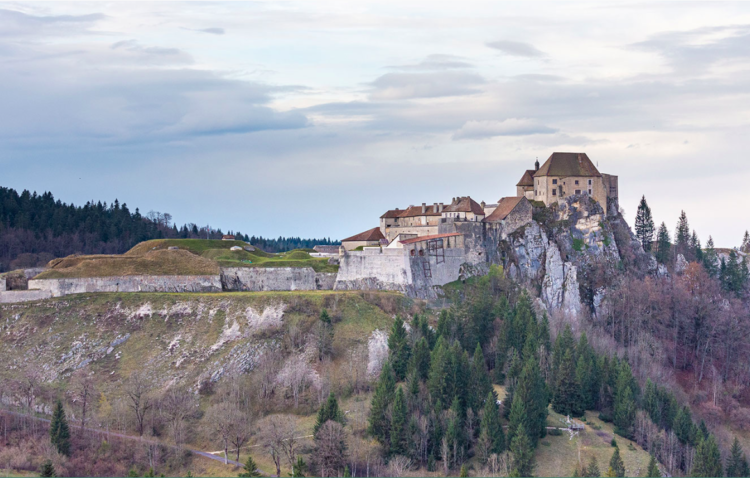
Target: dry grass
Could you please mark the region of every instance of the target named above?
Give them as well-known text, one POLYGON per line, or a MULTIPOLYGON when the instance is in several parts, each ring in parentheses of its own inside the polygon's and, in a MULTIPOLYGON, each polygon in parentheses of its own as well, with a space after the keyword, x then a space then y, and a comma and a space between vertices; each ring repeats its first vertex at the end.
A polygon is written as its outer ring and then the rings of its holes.
POLYGON ((196 255, 184 250, 169 250, 163 249, 149 251, 142 255, 104 255, 70 256, 60 259, 55 259, 48 264, 49 269, 35 278, 40 279, 123 276, 136 275, 153 275, 157 276, 174 275, 219 275, 219 267, 214 261, 196 255))

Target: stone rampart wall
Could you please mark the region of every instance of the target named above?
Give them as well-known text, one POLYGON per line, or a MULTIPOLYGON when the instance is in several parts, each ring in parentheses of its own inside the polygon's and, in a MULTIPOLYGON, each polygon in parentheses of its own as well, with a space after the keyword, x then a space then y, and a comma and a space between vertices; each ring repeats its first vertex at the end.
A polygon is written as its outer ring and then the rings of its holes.
POLYGON ((0 278, 0 292, 8 290, 6 288, 6 279, 4 278, 0 278))
POLYGON ((131 276, 109 277, 48 279, 29 279, 29 289, 37 289, 43 291, 48 291, 55 297, 81 293, 100 292, 218 292, 222 290, 220 275, 207 275, 205 276, 131 276))
POLYGON ((0 303, 14 303, 41 300, 52 297, 52 292, 41 290, 15 290, 13 291, 0 291, 0 303))
POLYGON ((384 248, 380 250, 351 251, 340 256, 340 267, 334 290, 390 290, 406 292, 412 284, 411 269, 405 249, 401 248, 384 248))
POLYGON ((240 267, 236 268, 221 268, 221 282, 224 290, 233 291, 279 291, 302 290, 333 290, 336 279, 336 273, 317 273, 311 267, 301 268, 285 268, 240 267))

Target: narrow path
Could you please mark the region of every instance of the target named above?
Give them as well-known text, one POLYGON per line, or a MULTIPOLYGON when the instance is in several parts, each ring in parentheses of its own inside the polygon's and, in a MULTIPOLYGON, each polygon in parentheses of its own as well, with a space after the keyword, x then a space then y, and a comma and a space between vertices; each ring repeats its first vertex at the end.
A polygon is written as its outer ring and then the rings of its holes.
MULTIPOLYGON (((175 449, 180 449, 177 446, 164 443, 159 441, 131 435, 114 432, 108 432, 95 428, 85 427, 86 431, 113 436, 124 439, 138 441, 144 443, 154 444, 166 446, 175 449)), ((181 447, 197 455, 201 456, 224 463, 224 458, 216 455, 187 446, 181 447)), ((50 419, 43 418, 8 410, 0 410, 0 412, 18 417, 29 418, 50 424, 50 419)), ((244 464, 227 458, 226 464, 231 464, 240 467, 244 467, 244 464)), ((80 429, 80 426, 71 426, 71 430, 80 429)), ((264 475, 268 475, 264 471, 258 468, 257 470, 264 475)))

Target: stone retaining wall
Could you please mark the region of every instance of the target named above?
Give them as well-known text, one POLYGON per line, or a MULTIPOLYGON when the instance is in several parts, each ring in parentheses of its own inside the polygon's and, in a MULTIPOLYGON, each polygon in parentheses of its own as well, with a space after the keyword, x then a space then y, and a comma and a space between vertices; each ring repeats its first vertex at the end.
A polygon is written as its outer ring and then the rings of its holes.
POLYGON ((388 290, 408 292, 413 283, 411 273, 411 268, 406 250, 402 248, 385 248, 360 251, 348 251, 340 257, 340 267, 334 290, 388 290))
POLYGON ((221 268, 221 282, 224 290, 233 291, 279 291, 302 290, 333 290, 336 279, 336 273, 323 273, 315 272, 311 267, 299 268, 291 268, 235 267, 237 268, 221 268))
POLYGON ((71 294, 95 292, 222 292, 221 280, 219 275, 208 275, 204 276, 131 276, 53 279, 29 279, 29 289, 37 289, 50 292, 52 296, 57 297, 71 294))
POLYGON ((0 292, 8 290, 6 288, 6 279, 4 278, 0 278, 0 292))
POLYGON ((0 291, 0 303, 14 303, 31 301, 47 299, 52 297, 52 292, 41 290, 15 290, 13 291, 0 291))

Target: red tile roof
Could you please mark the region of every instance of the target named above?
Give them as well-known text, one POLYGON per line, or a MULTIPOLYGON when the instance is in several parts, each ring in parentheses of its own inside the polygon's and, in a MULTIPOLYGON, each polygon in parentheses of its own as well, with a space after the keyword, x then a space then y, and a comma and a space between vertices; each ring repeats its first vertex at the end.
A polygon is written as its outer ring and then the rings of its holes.
POLYGON ((369 241, 379 241, 385 238, 381 232, 379 226, 369 230, 350 237, 342 240, 342 242, 369 241))
POLYGON ((451 204, 447 206, 442 210, 445 212, 472 212, 477 215, 485 215, 484 211, 482 207, 468 196, 466 197, 461 197, 455 198, 451 204))
POLYGON ((517 184, 516 186, 528 186, 533 187, 534 183, 533 182, 533 177, 536 172, 536 170, 526 170, 521 179, 517 184))
POLYGON ((437 239, 452 237, 460 236, 463 234, 457 233, 446 233, 444 234, 431 235, 425 236, 421 236, 401 241, 399 242, 406 245, 420 242, 437 239))
POLYGON ((498 222, 504 220, 521 201, 525 199, 525 197, 522 196, 518 197, 507 197, 500 199, 498 206, 491 214, 484 219, 484 222, 498 222))

